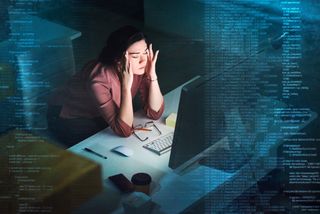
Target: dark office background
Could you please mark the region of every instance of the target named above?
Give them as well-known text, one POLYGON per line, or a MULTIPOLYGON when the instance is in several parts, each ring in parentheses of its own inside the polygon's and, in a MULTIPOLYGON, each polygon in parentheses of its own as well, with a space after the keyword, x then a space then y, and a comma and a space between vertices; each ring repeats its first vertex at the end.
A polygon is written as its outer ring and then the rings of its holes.
MULTIPOLYGON (((10 37, 8 6, 16 8, 29 8, 35 15, 44 19, 79 31, 83 35, 72 42, 75 67, 75 72, 80 70, 83 65, 89 60, 95 58, 102 48, 109 33, 121 26, 129 24, 142 28, 153 42, 156 49, 160 49, 160 53, 157 68, 160 84, 164 94, 196 75, 208 73, 208 69, 204 67, 206 49, 216 61, 208 66, 210 71, 216 72, 229 67, 241 60, 242 54, 249 50, 237 44, 247 44, 243 39, 245 35, 235 31, 234 37, 230 36, 228 41, 238 47, 240 51, 235 53, 230 46, 223 46, 219 31, 225 27, 224 19, 228 14, 218 14, 215 20, 216 24, 211 27, 216 30, 213 35, 210 49, 202 38, 192 38, 203 32, 198 28, 205 25, 202 16, 199 23, 193 21, 200 15, 191 13, 196 10, 212 7, 212 11, 227 10, 234 7, 239 18, 229 19, 235 26, 249 16, 262 17, 267 24, 264 29, 259 29, 259 24, 253 26, 264 32, 258 35, 260 44, 267 45, 269 40, 282 34, 282 16, 280 0, 266 0, 262 1, 244 0, 235 1, 223 0, 209 1, 172 1, 172 8, 165 8, 158 2, 154 3, 159 9, 159 19, 154 26, 146 25, 146 11, 144 7, 146 2, 142 0, 81 0, 33 1, 27 5, 18 0, 12 1, 1 1, 0 12, 0 29, 0 42, 4 42, 10 37), (179 18, 186 15, 180 12, 181 7, 190 12, 186 19, 179 18), (181 33, 174 32, 174 28, 179 29, 181 33), (173 26, 180 23, 180 26, 173 26), (165 28, 170 30, 164 31, 165 28)), ((300 65, 303 75, 303 81, 310 89, 306 91, 302 91, 300 95, 289 100, 293 104, 299 106, 307 106, 315 112, 320 112, 320 101, 319 97, 320 85, 320 16, 320 6, 317 0, 301 1, 302 15, 301 21, 302 31, 302 57, 300 65)), ((239 208, 243 212, 255 210, 259 212, 276 210, 278 208, 285 209, 284 213, 290 213, 293 209, 292 195, 285 192, 286 188, 291 188, 288 182, 288 172, 281 169, 276 169, 266 176, 254 186, 240 196, 227 208, 226 212, 236 212, 239 208)), ((2 87, 0 103, 1 132, 14 127, 21 122, 21 118, 16 119, 12 100, 8 100, 4 96, 12 96, 13 91, 9 92, 2 87)), ((8 83, 18 74, 13 65, 6 67, 1 75, 1 85, 16 86, 8 83), (2 74, 7 74, 6 78, 2 74)), ((320 121, 318 117, 304 130, 309 138, 320 139, 320 121)), ((46 101, 44 97, 48 95, 55 89, 62 85, 71 74, 66 74, 61 76, 44 91, 39 94, 44 98, 40 102, 46 101)), ((281 58, 281 49, 273 49, 269 47, 268 54, 263 54, 256 60, 281 58)), ((190 208, 189 213, 203 211, 204 204, 200 203, 197 207, 190 208)), ((50 137, 44 126, 34 131, 42 135, 50 137)), ((8 57, 5 52, 0 52, 1 64, 6 64, 8 57)), ((286 157, 283 153, 284 149, 280 146, 278 151, 280 159, 286 157)), ((304 185, 305 189, 317 189, 319 185, 304 185)), ((277 72, 281 65, 274 65, 271 72, 277 72)), ((314 162, 319 162, 319 157, 311 158, 314 162)), ((319 145, 314 145, 316 150, 319 156, 319 145)), ((45 107, 40 116, 45 116, 45 107)), ((207 198, 206 203, 210 203, 210 198, 207 198)), ((163 1, 167 6, 169 1, 163 1)), ((306 204, 298 203, 302 206, 306 204)))

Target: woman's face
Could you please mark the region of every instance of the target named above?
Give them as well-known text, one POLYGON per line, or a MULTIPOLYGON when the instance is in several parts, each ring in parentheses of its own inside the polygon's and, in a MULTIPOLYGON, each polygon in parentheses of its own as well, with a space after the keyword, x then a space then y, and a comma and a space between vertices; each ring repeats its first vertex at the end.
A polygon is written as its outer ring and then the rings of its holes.
POLYGON ((147 64, 148 48, 146 43, 145 40, 141 40, 134 43, 127 49, 128 53, 128 59, 131 63, 133 74, 140 75, 144 74, 145 73, 145 69, 147 64))

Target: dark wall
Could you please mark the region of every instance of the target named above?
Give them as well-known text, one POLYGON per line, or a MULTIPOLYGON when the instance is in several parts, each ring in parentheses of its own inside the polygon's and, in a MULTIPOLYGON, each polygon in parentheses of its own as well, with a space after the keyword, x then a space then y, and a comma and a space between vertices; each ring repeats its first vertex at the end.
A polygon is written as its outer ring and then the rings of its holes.
POLYGON ((138 20, 143 21, 144 19, 144 0, 72 0, 72 3, 78 3, 76 2, 87 3, 88 5, 95 6, 104 7, 111 11, 130 17, 138 20))
POLYGON ((9 33, 8 17, 8 13, 7 9, 9 4, 9 0, 2 0, 0 6, 0 42, 5 40, 8 39, 9 33))

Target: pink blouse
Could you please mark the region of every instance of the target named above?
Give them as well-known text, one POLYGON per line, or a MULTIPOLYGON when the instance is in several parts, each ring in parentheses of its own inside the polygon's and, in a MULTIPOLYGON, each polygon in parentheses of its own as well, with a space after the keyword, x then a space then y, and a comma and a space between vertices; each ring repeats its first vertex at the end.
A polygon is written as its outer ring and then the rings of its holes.
MULTIPOLYGON (((103 66, 102 64, 91 61, 86 65, 82 71, 75 74, 69 82, 64 94, 64 98, 62 101, 62 109, 60 113, 60 118, 92 118, 102 116, 116 134, 126 137, 130 136, 132 134, 133 128, 131 127, 119 118, 119 113, 121 101, 121 84, 118 76, 113 68, 103 66)), ((150 81, 148 81, 145 75, 134 75, 134 78, 131 90, 132 98, 134 98, 137 92, 140 91, 140 98, 143 104, 143 109, 147 117, 156 120, 160 118, 164 110, 164 101, 161 106, 161 107, 158 111, 154 111, 149 105, 148 99, 149 93, 150 81)))

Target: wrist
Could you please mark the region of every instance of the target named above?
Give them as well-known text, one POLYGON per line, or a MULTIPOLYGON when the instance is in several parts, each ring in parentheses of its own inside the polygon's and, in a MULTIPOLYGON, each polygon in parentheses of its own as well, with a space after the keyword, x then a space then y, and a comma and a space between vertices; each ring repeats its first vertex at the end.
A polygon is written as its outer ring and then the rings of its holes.
POLYGON ((125 93, 131 93, 131 87, 125 86, 122 87, 122 92, 125 93))
POLYGON ((157 81, 157 79, 158 79, 156 75, 149 75, 148 77, 147 75, 147 80, 152 81, 157 81))
POLYGON ((147 76, 149 79, 156 79, 157 78, 157 74, 154 72, 149 72, 147 76))
POLYGON ((131 91, 132 84, 126 80, 124 79, 123 78, 121 86, 121 90, 126 91, 131 91))
POLYGON ((155 82, 159 79, 147 79, 148 81, 152 83, 153 82, 155 82))

